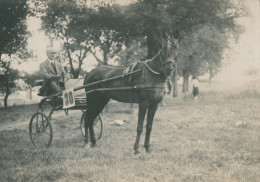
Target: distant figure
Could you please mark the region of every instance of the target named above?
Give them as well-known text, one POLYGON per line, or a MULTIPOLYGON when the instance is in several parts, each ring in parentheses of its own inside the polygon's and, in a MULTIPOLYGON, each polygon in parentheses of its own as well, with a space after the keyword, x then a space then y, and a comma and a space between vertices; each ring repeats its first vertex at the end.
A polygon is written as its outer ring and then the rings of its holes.
POLYGON ((40 89, 38 95, 41 96, 45 96, 54 94, 60 92, 64 86, 64 73, 65 73, 62 65, 57 61, 56 62, 57 55, 57 51, 52 47, 48 47, 46 51, 46 52, 48 59, 42 63, 40 65, 40 73, 41 73, 44 80, 44 81, 41 88, 40 89))
POLYGON ((199 94, 199 84, 200 84, 197 78, 194 76, 192 80, 193 89, 193 93, 194 99, 197 99, 199 94))
POLYGON ((167 89, 167 91, 168 89, 167 94, 170 94, 172 89, 172 85, 171 76, 169 76, 166 78, 167 89))
POLYGON ((68 79, 72 79, 73 77, 72 73, 71 72, 71 68, 69 64, 65 65, 67 66, 64 66, 65 73, 64 78, 66 82, 68 79))

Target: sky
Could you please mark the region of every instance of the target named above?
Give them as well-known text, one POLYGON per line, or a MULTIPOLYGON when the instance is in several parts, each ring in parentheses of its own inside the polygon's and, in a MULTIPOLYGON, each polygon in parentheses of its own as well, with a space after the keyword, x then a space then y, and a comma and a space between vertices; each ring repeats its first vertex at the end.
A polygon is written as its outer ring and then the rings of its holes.
MULTIPOLYGON (((224 68, 222 72, 218 75, 217 79, 222 80, 226 80, 227 76, 232 80, 236 82, 240 77, 244 76, 244 72, 247 68, 252 67, 260 67, 260 19, 260 6, 258 0, 247 0, 246 3, 250 10, 251 16, 241 20, 242 24, 246 25, 246 31, 240 37, 239 43, 233 46, 233 48, 230 53, 231 57, 225 58, 233 60, 231 61, 234 63, 224 68)), ((37 57, 35 60, 24 63, 20 65, 13 65, 20 70, 30 73, 37 71, 39 68, 39 64, 47 58, 45 52, 46 48, 49 43, 48 37, 45 36, 44 32, 40 30, 41 24, 40 20, 31 16, 28 20, 28 30, 32 33, 32 37, 28 41, 29 47, 37 57)), ((95 67, 96 62, 94 58, 90 56, 86 59, 88 59, 88 65, 84 64, 83 67, 88 71, 95 67)), ((123 4, 130 3, 134 0, 117 0, 117 4, 123 4)), ((53 44, 58 48, 58 45, 53 44)))
MULTIPOLYGON (((40 63, 47 59, 46 52, 46 48, 50 43, 49 39, 48 38, 43 31, 40 30, 41 26, 41 20, 38 18, 33 17, 29 17, 27 21, 28 23, 28 31, 30 31, 32 35, 29 39, 28 42, 28 48, 34 52, 32 53, 38 57, 34 59, 21 64, 14 64, 13 67, 18 70, 27 72, 28 73, 32 73, 39 70, 39 67, 40 63)), ((94 68, 97 63, 92 55, 90 55, 86 58, 88 59, 88 63, 87 65, 83 63, 82 67, 87 71, 89 71, 94 68)), ((129 4, 137 0, 111 0, 120 5, 122 5, 129 4)), ((59 50, 59 44, 54 42, 54 46, 59 50)))
POLYGON ((245 25, 246 28, 244 33, 240 35, 239 43, 233 46, 233 48, 230 53, 232 56, 226 59, 231 59, 232 63, 223 68, 222 72, 218 74, 217 79, 223 83, 223 86, 234 87, 239 87, 246 84, 251 80, 255 78, 248 76, 247 72, 253 69, 258 69, 259 76, 260 78, 260 4, 258 0, 247 0, 246 4, 249 8, 250 12, 250 17, 248 17, 241 19, 241 23, 245 25))

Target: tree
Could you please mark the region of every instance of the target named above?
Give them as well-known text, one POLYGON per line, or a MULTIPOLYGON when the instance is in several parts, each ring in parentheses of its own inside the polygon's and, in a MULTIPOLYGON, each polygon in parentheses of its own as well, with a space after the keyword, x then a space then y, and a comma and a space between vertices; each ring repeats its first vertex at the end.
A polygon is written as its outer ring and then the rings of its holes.
POLYGON ((86 57, 91 49, 92 45, 94 44, 95 36, 94 32, 87 28, 85 29, 86 25, 77 23, 79 18, 80 20, 80 16, 88 16, 89 13, 83 14, 89 10, 92 11, 91 9, 87 9, 83 7, 79 7, 76 1, 73 0, 69 1, 58 0, 56 1, 50 1, 46 3, 47 8, 45 10, 45 14, 41 17, 43 22, 43 28, 51 39, 61 41, 62 46, 63 50, 63 59, 67 58, 71 67, 71 71, 74 76, 74 78, 78 78, 81 68, 83 61, 86 57), (73 63, 78 63, 78 68, 75 68, 73 63))
POLYGON ((98 37, 99 38, 95 39, 95 43, 93 48, 91 52, 100 64, 102 64, 107 65, 109 60, 109 59, 113 59, 115 55, 119 53, 122 47, 125 40, 125 36, 123 32, 116 30, 121 28, 121 26, 118 26, 123 24, 122 13, 122 7, 115 5, 106 4, 102 3, 104 4, 99 4, 99 7, 95 10, 91 12, 87 18, 83 19, 82 23, 86 23, 88 27, 97 33, 98 37), (96 55, 100 52, 102 53, 102 58, 100 58, 96 55))
POLYGON ((188 79, 190 75, 194 76, 198 76, 209 72, 212 77, 217 71, 221 68, 222 64, 221 60, 223 59, 223 54, 224 50, 228 48, 228 41, 229 37, 228 34, 222 33, 217 29, 213 25, 208 24, 201 27, 197 30, 192 33, 188 33, 182 40, 180 46, 181 52, 178 58, 182 61, 178 63, 179 68, 179 72, 183 77, 183 92, 188 91, 188 79))
POLYGON ((118 54, 116 59, 114 60, 116 61, 121 65, 128 65, 135 62, 140 61, 142 61, 146 59, 147 55, 143 53, 147 53, 147 49, 146 42, 145 38, 142 38, 142 37, 138 39, 126 39, 124 46, 118 54))
POLYGON ((172 12, 176 15, 182 15, 176 18, 177 20, 175 24, 177 29, 181 30, 179 40, 181 53, 178 59, 178 66, 181 70, 179 72, 183 77, 183 92, 188 91, 188 81, 189 75, 193 75, 197 76, 204 73, 208 70, 214 70, 214 72, 220 68, 222 55, 225 48, 227 48, 228 40, 233 35, 237 38, 241 31, 241 27, 237 24, 236 19, 245 15, 242 4, 235 4, 231 1, 228 0, 224 1, 215 0, 209 1, 191 0, 186 2, 186 6, 177 6, 173 4, 171 6, 176 6, 179 12, 172 12))
POLYGON ((8 105, 8 97, 12 92, 12 90, 16 87, 15 82, 19 77, 18 72, 17 70, 12 69, 10 65, 11 61, 3 61, 2 59, 0 66, 0 93, 5 94, 4 101, 4 107, 7 107, 8 105))
POLYGON ((166 32, 167 34, 175 37, 181 45, 180 52, 183 51, 182 58, 178 58, 178 68, 180 67, 185 80, 184 91, 186 91, 186 87, 189 74, 202 74, 209 64, 208 70, 213 68, 216 70, 220 63, 222 53, 227 44, 227 41, 218 42, 217 40, 225 40, 231 37, 232 34, 237 37, 241 32, 241 27, 237 24, 236 19, 245 15, 243 7, 240 3, 235 4, 230 0, 213 0, 209 1, 199 0, 184 0, 178 1, 170 0, 141 0, 133 4, 126 10, 125 16, 126 28, 128 35, 133 37, 138 36, 147 36, 148 58, 155 54, 158 50, 155 46, 157 41, 161 41, 157 39, 166 32), (205 30, 205 27, 213 28, 213 34, 203 35, 203 32, 211 32, 205 30), (202 47, 208 48, 207 55, 204 55, 202 47), (196 37, 195 31, 201 37, 196 37), (213 41, 208 37, 213 36, 213 41))
POLYGON ((39 86, 43 85, 40 83, 44 80, 42 80, 42 75, 41 73, 37 71, 38 72, 35 72, 31 74, 26 73, 23 77, 24 82, 30 86, 32 87, 35 86, 39 86))
POLYGON ((209 77, 209 83, 211 82, 211 78, 213 78, 221 68, 223 64, 222 62, 223 58, 224 51, 229 48, 229 40, 228 42, 229 37, 228 34, 221 33, 221 32, 214 28, 214 26, 203 26, 199 31, 198 40, 203 46, 204 54, 202 54, 202 59, 206 62, 204 65, 205 70, 203 72, 199 72, 192 75, 196 76, 199 74, 203 74, 206 72, 208 72, 210 76, 209 77))
POLYGON ((0 81, 1 87, 1 92, 5 93, 4 102, 4 107, 8 107, 7 103, 8 97, 11 93, 11 91, 14 86, 14 81, 17 76, 16 72, 11 67, 12 61, 17 60, 17 57, 23 58, 29 56, 26 49, 27 41, 29 34, 26 30, 26 17, 28 12, 28 8, 25 0, 14 0, 10 1, 0 1, 0 15, 1 19, 0 20, 0 65, 1 71, 0 75, 1 77, 0 81))
MULTIPOLYGON (((123 46, 128 47, 126 41, 130 39, 132 40, 145 39, 147 48, 146 58, 152 58, 159 50, 162 44, 162 40, 170 36, 177 38, 180 44, 185 40, 186 36, 193 37, 192 33, 207 25, 215 28, 223 35, 239 35, 239 27, 235 19, 244 15, 240 4, 234 4, 232 0, 212 0, 208 1, 202 0, 140 0, 127 6, 119 8, 117 5, 98 4, 98 6, 89 6, 84 3, 76 3, 72 0, 63 2, 58 4, 65 4, 74 2, 75 8, 65 9, 61 11, 61 15, 57 15, 58 19, 53 19, 53 23, 56 23, 58 27, 65 27, 64 33, 70 32, 68 30, 70 26, 73 33, 67 39, 71 41, 78 35, 85 35, 81 40, 88 40, 87 43, 93 43, 92 52, 96 50, 95 45, 103 54, 103 58, 99 60, 107 64, 107 60, 115 55, 119 49, 114 49, 123 46), (66 20, 61 22, 57 21, 62 18, 66 20)), ((193 57, 198 57, 196 51, 191 54, 189 61, 198 60, 193 57)), ((50 10, 52 16, 56 16, 55 12, 60 9, 57 7, 50 10)), ((57 27, 50 27, 50 31, 57 27)), ((178 62, 184 60, 178 58, 178 62)), ((63 31, 58 30, 59 33, 63 31)), ((221 52, 222 50, 215 50, 221 52)))

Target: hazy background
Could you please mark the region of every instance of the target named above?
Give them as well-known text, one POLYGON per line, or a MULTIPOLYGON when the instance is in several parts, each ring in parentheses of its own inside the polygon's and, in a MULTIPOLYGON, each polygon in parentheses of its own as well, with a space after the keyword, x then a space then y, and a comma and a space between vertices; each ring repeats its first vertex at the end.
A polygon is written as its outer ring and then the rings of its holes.
MULTIPOLYGON (((245 25, 245 32, 241 34, 239 42, 232 45, 233 49, 228 50, 228 52, 224 59, 228 60, 229 64, 225 66, 215 79, 222 83, 223 88, 231 87, 235 87, 243 85, 253 78, 251 78, 245 73, 250 69, 254 68, 260 70, 260 5, 258 0, 246 0, 245 5, 249 7, 250 12, 250 16, 239 20, 241 24, 245 25)), ((45 36, 44 32, 40 30, 41 25, 41 21, 37 18, 32 17, 28 19, 28 30, 32 33, 32 37, 29 40, 29 48, 33 50, 34 55, 37 55, 37 59, 29 61, 15 66, 20 70, 22 70, 31 73, 39 69, 39 64, 47 58, 45 52, 46 48, 49 43, 49 39, 45 36)), ((91 71, 97 63, 94 57, 90 55, 85 59, 89 60, 83 66, 83 70, 91 71)), ((118 4, 124 4, 132 1, 128 1, 118 0, 118 4)), ((59 49, 59 43, 54 41, 54 45, 59 49)))

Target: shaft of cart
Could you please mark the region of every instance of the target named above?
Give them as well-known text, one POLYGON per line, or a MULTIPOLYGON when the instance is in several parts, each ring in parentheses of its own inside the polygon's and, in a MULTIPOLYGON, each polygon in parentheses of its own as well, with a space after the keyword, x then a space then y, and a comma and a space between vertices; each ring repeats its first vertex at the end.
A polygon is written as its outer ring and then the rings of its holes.
MULTIPOLYGON (((121 78, 125 78, 123 77, 128 76, 139 72, 143 70, 141 69, 134 71, 130 73, 128 73, 118 76, 107 79, 102 80, 95 82, 89 84, 74 88, 73 91, 77 91, 81 89, 89 87, 95 85, 106 82, 114 80, 121 78)), ((49 99, 50 99, 56 96, 57 98, 57 96, 60 97, 63 93, 64 92, 61 92, 54 94, 46 97, 41 100, 41 102, 46 100, 49 99)))

